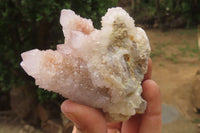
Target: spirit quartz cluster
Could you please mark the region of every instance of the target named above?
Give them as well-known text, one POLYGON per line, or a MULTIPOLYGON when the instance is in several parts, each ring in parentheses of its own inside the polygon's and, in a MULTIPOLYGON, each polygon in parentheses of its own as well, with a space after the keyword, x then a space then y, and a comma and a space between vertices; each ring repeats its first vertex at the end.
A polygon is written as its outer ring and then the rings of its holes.
POLYGON ((102 28, 99 30, 94 28, 91 20, 83 18, 77 15, 71 10, 62 10, 61 13, 60 22, 63 28, 66 43, 57 45, 57 50, 41 50, 35 49, 22 53, 23 60, 20 64, 26 72, 31 76, 35 78, 35 84, 47 90, 56 92, 69 99, 79 103, 101 109, 104 113, 107 120, 110 121, 124 121, 126 120, 136 113, 141 113, 145 111, 146 105, 146 101, 142 99, 141 95, 142 91, 141 83, 143 79, 144 75, 147 71, 148 64, 148 60, 150 53, 150 47, 148 39, 144 30, 138 27, 135 27, 134 20, 130 17, 126 11, 119 7, 108 9, 107 13, 102 18, 102 28))

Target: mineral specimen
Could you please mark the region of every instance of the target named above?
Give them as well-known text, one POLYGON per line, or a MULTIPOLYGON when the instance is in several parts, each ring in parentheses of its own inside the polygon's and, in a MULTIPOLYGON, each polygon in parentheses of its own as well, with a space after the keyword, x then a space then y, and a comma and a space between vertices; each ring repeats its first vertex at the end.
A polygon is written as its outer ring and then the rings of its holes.
POLYGON ((65 97, 82 104, 102 109, 108 121, 124 121, 126 120, 136 113, 143 113, 146 107, 146 101, 142 99, 141 95, 142 91, 141 83, 146 72, 147 72, 148 60, 150 53, 150 47, 148 39, 145 32, 140 27, 135 27, 134 20, 130 17, 126 11, 119 7, 108 9, 107 13, 102 18, 102 28, 99 30, 94 28, 91 20, 83 18, 77 15, 71 10, 62 10, 61 13, 60 22, 63 28, 65 39, 65 43, 63 44, 57 45, 57 50, 51 50, 41 51, 37 49, 32 50, 22 53, 23 60, 20 64, 26 72, 31 76, 35 78, 35 84, 42 88, 59 93, 65 97))

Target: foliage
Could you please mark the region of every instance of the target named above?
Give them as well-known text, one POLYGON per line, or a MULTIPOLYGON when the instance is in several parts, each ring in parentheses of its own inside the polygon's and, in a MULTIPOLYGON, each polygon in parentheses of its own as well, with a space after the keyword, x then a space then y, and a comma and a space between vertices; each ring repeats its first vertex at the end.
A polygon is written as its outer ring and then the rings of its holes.
POLYGON ((59 95, 57 93, 51 92, 48 91, 41 88, 38 88, 37 90, 38 100, 43 103, 43 102, 47 102, 49 99, 54 99, 59 95))
MULTIPOLYGON (((187 22, 182 22, 186 24, 186 27, 190 27, 195 26, 200 23, 200 13, 199 15, 200 10, 199 5, 200 5, 200 1, 198 0, 145 0, 141 1, 133 0, 125 0, 128 2, 127 3, 137 4, 133 6, 132 7, 134 7, 131 12, 132 12, 137 21, 138 23, 138 21, 142 23, 141 20, 146 21, 144 20, 148 19, 150 20, 145 22, 148 24, 152 24, 152 22, 148 22, 153 18, 156 21, 162 21, 160 22, 161 24, 166 23, 172 23, 178 18, 182 18, 182 21, 186 21, 187 22)), ((122 3, 124 0, 120 0, 119 3, 122 3)), ((131 7, 130 5, 125 5, 127 7, 131 7)))
MULTIPOLYGON (((7 91, 11 89, 13 85, 23 85, 23 81, 30 82, 34 81, 28 77, 22 69, 19 64, 21 60, 20 54, 25 51, 35 48, 43 49, 50 48, 48 47, 54 48, 56 44, 63 42, 63 36, 61 27, 59 23, 59 18, 61 9, 71 9, 82 16, 88 18, 92 19, 96 27, 100 27, 100 19, 102 15, 106 12, 107 8, 111 7, 116 5, 117 1, 115 0, 67 0, 63 1, 53 0, 44 1, 34 0, 0 0, 0 41, 0 71, 1 69, 0 78, 0 89, 3 91, 7 91)), ((39 99, 43 100, 42 99, 44 93, 42 91, 38 91, 39 99)))
POLYGON ((117 0, 100 0, 102 1, 98 0, 72 0, 71 7, 72 9, 76 11, 76 13, 87 18, 91 18, 93 20, 94 24, 95 27, 98 28, 100 27, 101 15, 102 17, 105 13, 107 9, 107 8, 117 5, 117 0))
POLYGON ((182 1, 178 0, 177 1, 173 0, 169 0, 167 1, 161 2, 161 7, 166 10, 166 9, 173 15, 177 15, 181 16, 185 18, 187 22, 187 27, 191 27, 191 26, 199 23, 200 21, 200 13, 199 15, 200 9, 198 5, 200 5, 200 1, 194 0, 180 0, 182 1))

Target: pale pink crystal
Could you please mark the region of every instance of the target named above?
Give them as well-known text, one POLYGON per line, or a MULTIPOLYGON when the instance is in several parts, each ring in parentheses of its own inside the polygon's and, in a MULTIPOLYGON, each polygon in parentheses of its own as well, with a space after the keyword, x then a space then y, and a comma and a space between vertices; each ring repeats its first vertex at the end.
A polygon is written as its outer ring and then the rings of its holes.
POLYGON ((42 88, 59 93, 65 97, 77 102, 83 104, 97 108, 101 108, 105 113, 107 117, 106 118, 111 121, 124 121, 137 112, 144 112, 147 103, 141 97, 142 90, 141 83, 147 70, 149 54, 150 54, 150 47, 148 39, 145 33, 141 28, 135 27, 133 19, 121 8, 116 7, 118 8, 111 8, 102 19, 102 26, 101 30, 94 29, 91 19, 82 18, 70 10, 62 10, 61 15, 60 22, 63 28, 65 39, 65 43, 63 44, 57 45, 57 50, 51 50, 41 51, 36 49, 22 53, 23 60, 20 64, 29 75, 35 78, 36 85, 42 88))

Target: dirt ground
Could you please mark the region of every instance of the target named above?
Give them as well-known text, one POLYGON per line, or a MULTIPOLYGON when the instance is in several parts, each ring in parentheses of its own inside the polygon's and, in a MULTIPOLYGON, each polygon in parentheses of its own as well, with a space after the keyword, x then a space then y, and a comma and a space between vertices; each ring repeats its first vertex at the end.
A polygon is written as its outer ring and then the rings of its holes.
MULTIPOLYGON (((182 127, 188 124, 190 124, 194 130, 190 133, 194 133, 200 131, 197 126, 198 123, 192 122, 197 119, 200 120, 200 114, 195 113, 193 105, 191 101, 192 87, 192 83, 197 70, 200 70, 200 53, 197 47, 197 30, 193 29, 180 29, 172 30, 165 32, 161 32, 160 30, 150 29, 146 30, 152 47, 152 52, 151 56, 153 63, 153 71, 152 78, 157 82, 160 87, 162 96, 162 103, 168 104, 173 106, 177 108, 180 113, 184 118, 184 121, 187 121, 185 125, 183 124, 178 124, 182 127)), ((13 127, 12 127, 12 131, 7 130, 12 126, 8 125, 4 126, 0 123, 0 133, 15 133, 13 127)), ((176 131, 177 126, 170 126, 172 127, 171 131, 175 133, 181 133, 180 131, 176 131)), ((19 129, 23 126, 19 125, 17 129, 19 129)), ((15 130, 16 132, 20 130, 15 130)))
MULTIPOLYGON (((151 44, 152 49, 152 53, 153 69, 152 78, 159 84, 161 91, 162 99, 162 103, 168 104, 173 106, 177 108, 180 113, 187 121, 184 126, 188 123, 192 128, 196 128, 198 124, 193 121, 200 119, 200 114, 195 113, 195 109, 191 100, 192 94, 192 89, 194 78, 196 74, 197 70, 200 70, 200 54, 198 50, 197 43, 197 30, 193 29, 191 30, 180 29, 176 30, 171 30, 166 32, 162 32, 158 30, 146 30, 151 44)), ((194 132, 200 132, 198 128, 194 132)), ((177 129, 177 125, 173 127, 177 129)))
POLYGON ((198 69, 200 71, 200 53, 198 53, 197 42, 197 31, 193 29, 194 30, 183 30, 173 30, 166 32, 162 32, 158 30, 148 30, 147 32, 151 45, 152 49, 152 53, 153 69, 152 77, 159 85, 161 90, 162 98, 162 102, 173 105, 177 106, 179 110, 183 113, 189 118, 191 118, 190 113, 193 112, 193 106, 191 102, 192 84, 195 75, 198 69))

